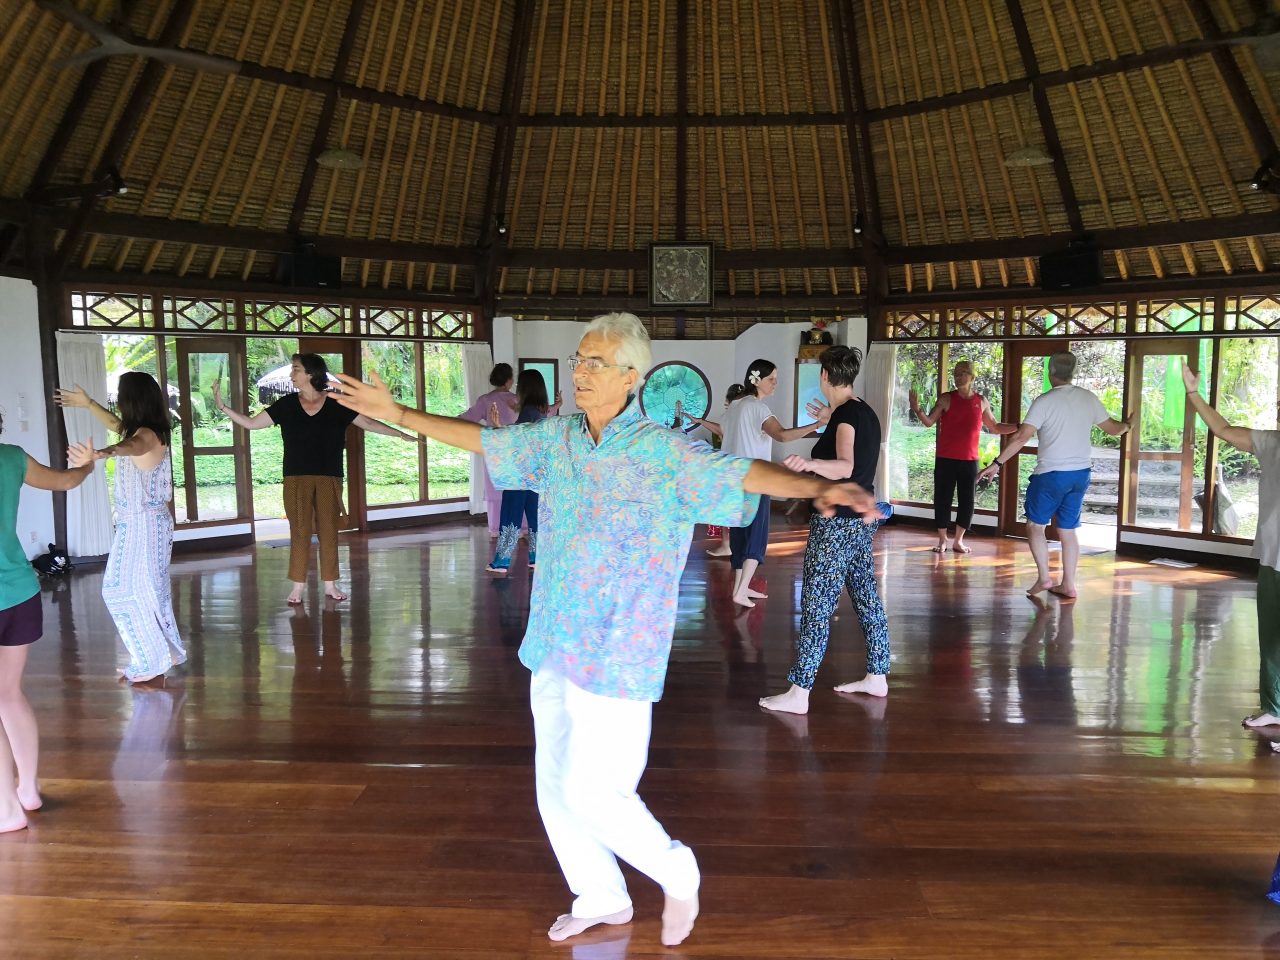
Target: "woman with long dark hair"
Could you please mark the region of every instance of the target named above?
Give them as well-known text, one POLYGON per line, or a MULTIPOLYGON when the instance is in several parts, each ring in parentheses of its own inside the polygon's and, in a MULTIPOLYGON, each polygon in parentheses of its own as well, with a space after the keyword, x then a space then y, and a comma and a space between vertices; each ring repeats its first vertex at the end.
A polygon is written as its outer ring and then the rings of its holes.
POLYGON ((252 417, 229 408, 221 399, 220 382, 213 383, 214 405, 236 424, 249 430, 280 426, 283 444, 284 505, 290 531, 289 579, 293 585, 287 601, 291 605, 300 605, 308 577, 312 534, 318 535, 320 570, 326 596, 339 602, 348 598, 338 587, 339 571, 337 541, 344 509, 342 496, 343 458, 347 429, 352 424, 367 431, 417 442, 414 436, 353 412, 325 394, 328 389, 328 368, 323 358, 316 353, 293 354, 291 380, 297 392, 285 395, 252 417))
MULTIPOLYGON (((515 423, 519 412, 512 389, 515 379, 512 366, 508 363, 498 363, 493 368, 488 379, 493 389, 479 396, 470 408, 460 414, 458 418, 488 426, 507 426, 515 423)), ((502 499, 502 492, 494 487, 482 458, 478 458, 485 490, 486 514, 490 539, 499 537, 502 499)))
MULTIPOLYGON (((80 485, 92 472, 92 463, 68 470, 54 470, 39 463, 18 446, 0 443, 0 833, 21 830, 27 826, 26 813, 42 807, 37 773, 39 740, 36 717, 21 688, 29 647, 43 635, 43 613, 39 582, 28 559, 17 532, 18 506, 22 485, 49 491, 67 491, 80 485)), ((3 419, 0 415, 0 434, 3 430, 3 419)))
POLYGON ((170 506, 173 494, 170 448, 172 421, 161 388, 152 375, 131 371, 120 376, 115 414, 88 398, 81 387, 58 391, 55 399, 62 405, 87 408, 121 440, 96 452, 81 443, 70 447, 68 461, 74 467, 113 457, 118 459, 115 478, 116 524, 101 593, 130 659, 122 674, 132 684, 155 680, 186 660, 186 652, 177 629, 171 601, 170 566, 174 527, 170 506))
MULTIPOLYGON (((757 359, 749 366, 742 385, 742 394, 730 404, 722 420, 723 451, 740 457, 772 461, 772 441, 787 442, 800 439, 812 433, 814 425, 784 429, 765 401, 777 390, 778 376, 776 365, 767 359, 757 359)), ((754 600, 768 596, 751 588, 752 579, 758 566, 763 562, 768 544, 770 497, 762 496, 755 516, 749 526, 730 529, 730 557, 735 576, 732 600, 742 607, 754 607, 754 600)))
MULTIPOLYGON (((504 574, 508 572, 516 547, 523 518, 528 530, 528 564, 532 570, 536 565, 538 494, 529 490, 503 490, 502 496, 499 534, 494 558, 486 569, 490 572, 504 574)), ((515 424, 535 423, 545 418, 551 410, 543 374, 535 370, 527 369, 519 374, 516 385, 517 405, 519 409, 515 424)))

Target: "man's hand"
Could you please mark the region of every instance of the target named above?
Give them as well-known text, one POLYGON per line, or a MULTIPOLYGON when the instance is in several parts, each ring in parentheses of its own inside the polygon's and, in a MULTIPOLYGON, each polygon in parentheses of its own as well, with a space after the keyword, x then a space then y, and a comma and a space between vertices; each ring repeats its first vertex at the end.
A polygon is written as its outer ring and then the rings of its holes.
POLYGON ((85 390, 78 384, 71 389, 56 388, 53 399, 58 405, 66 407, 87 408, 91 406, 91 401, 85 390))
POLYGON ((810 471, 810 461, 806 458, 801 457, 797 455, 789 455, 783 460, 782 465, 793 472, 802 473, 810 471))
POLYGON ((998 475, 1000 468, 1000 464, 996 461, 994 461, 978 474, 977 481, 984 482, 989 480, 998 475))
POLYGON ((805 408, 808 415, 812 417, 816 423, 827 424, 832 413, 832 408, 828 405, 816 399, 808 402, 805 408))
POLYGON ((1181 373, 1185 388, 1188 394, 1199 392, 1201 379, 1200 375, 1192 371, 1184 358, 1182 365, 1181 373))
POLYGON ((343 386, 341 392, 335 392, 334 397, 342 405, 363 415, 397 424, 402 422, 402 409, 392 395, 389 389, 376 372, 371 372, 371 382, 365 383, 350 375, 341 373, 336 374, 343 386))
POLYGON ((872 523, 883 518, 876 503, 874 496, 856 484, 848 483, 827 483, 822 493, 813 499, 813 504, 822 516, 832 516, 837 507, 847 507, 861 514, 864 522, 872 523))

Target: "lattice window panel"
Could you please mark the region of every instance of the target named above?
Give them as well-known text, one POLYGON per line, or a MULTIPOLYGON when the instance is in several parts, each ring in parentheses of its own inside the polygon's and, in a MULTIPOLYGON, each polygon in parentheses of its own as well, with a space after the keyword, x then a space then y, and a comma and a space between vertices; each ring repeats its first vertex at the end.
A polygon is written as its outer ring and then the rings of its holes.
POLYGON ((1280 331, 1280 298, 1272 296, 1257 296, 1253 297, 1232 297, 1227 299, 1225 313, 1225 330, 1251 331, 1265 330, 1272 331, 1280 331))
POLYGON ((1029 306, 1017 305, 1011 308, 1009 334, 1015 336, 1088 336, 1113 334, 1120 335, 1124 333, 1123 305, 1112 303, 1094 303, 1029 306))
POLYGON ((416 335, 415 309, 407 308, 397 308, 361 307, 356 312, 355 319, 357 331, 360 335, 373 337, 386 336, 409 338, 416 335))
POLYGON ((465 311, 445 311, 423 310, 423 335, 430 338, 455 339, 465 339, 472 336, 472 315, 465 311))
POLYGON ((941 335, 941 313, 933 311, 924 312, 910 311, 897 311, 888 314, 889 332, 890 338, 895 340, 936 339, 941 335))
POLYGON ((1213 300, 1209 298, 1189 298, 1169 301, 1142 300, 1137 302, 1133 328, 1135 333, 1154 334, 1210 332, 1213 328, 1214 308, 1213 300))
POLYGON ((120 293, 76 292, 71 296, 71 317, 73 327, 102 327, 122 329, 150 328, 152 324, 153 300, 150 296, 120 293))
POLYGON ((943 324, 944 336, 949 339, 998 338, 1004 336, 1006 325, 1005 311, 997 306, 988 308, 954 309, 945 311, 943 324))
POLYGON ((165 329, 184 331, 224 332, 236 329, 236 313, 234 304, 231 300, 164 297, 161 302, 160 326, 165 329))

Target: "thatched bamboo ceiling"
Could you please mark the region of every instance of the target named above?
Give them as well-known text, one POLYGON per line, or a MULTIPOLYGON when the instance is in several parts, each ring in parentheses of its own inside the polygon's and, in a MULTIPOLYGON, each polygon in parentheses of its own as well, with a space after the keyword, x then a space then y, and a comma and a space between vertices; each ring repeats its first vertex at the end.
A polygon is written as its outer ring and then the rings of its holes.
POLYGON ((48 2, 2 0, 0 13, 0 211, 0 254, 12 270, 47 236, 63 276, 146 275, 152 283, 265 281, 299 236, 344 257, 344 283, 356 287, 484 299, 499 309, 549 312, 578 298, 644 298, 647 243, 682 238, 713 241, 719 253, 718 293, 748 313, 753 302, 822 313, 856 303, 869 290, 892 295, 1036 286, 1036 256, 1086 232, 1105 246, 1104 269, 1111 280, 1271 275, 1280 269, 1280 197, 1246 187, 1280 134, 1280 70, 1252 35, 1273 29, 1266 0, 483 0, 314 2, 301 0, 76 0, 74 8, 158 46, 217 55, 205 65, 120 55, 85 66, 58 63, 95 45, 48 2), (129 192, 100 198, 56 189, 98 180, 117 167, 129 192), (322 167, 315 157, 340 147, 364 159, 358 171, 322 167), (34 212, 48 225, 23 235, 34 212))

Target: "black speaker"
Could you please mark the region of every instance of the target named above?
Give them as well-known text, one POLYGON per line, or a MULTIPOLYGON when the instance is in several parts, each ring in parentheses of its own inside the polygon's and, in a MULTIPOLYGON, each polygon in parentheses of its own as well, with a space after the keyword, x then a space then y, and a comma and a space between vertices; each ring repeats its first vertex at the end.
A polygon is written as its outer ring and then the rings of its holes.
POLYGON ((1040 288, 1047 291, 1095 287, 1103 283, 1101 252, 1095 247, 1077 247, 1068 250, 1042 255, 1039 261, 1040 288))
POLYGON ((312 289, 337 289, 342 285, 342 257, 320 255, 312 253, 301 252, 293 254, 282 254, 277 257, 276 266, 276 282, 284 285, 312 289))

